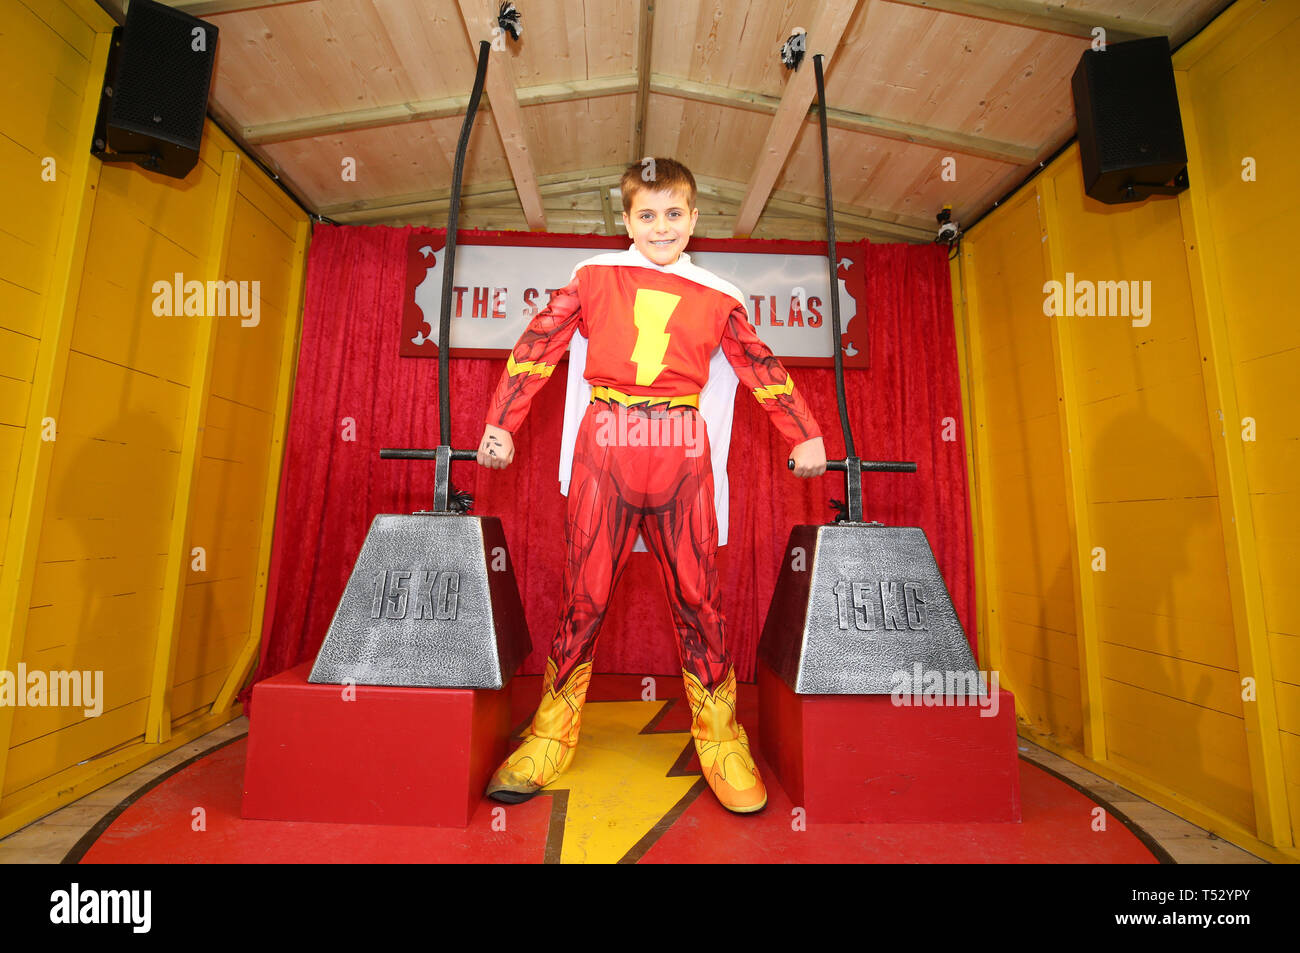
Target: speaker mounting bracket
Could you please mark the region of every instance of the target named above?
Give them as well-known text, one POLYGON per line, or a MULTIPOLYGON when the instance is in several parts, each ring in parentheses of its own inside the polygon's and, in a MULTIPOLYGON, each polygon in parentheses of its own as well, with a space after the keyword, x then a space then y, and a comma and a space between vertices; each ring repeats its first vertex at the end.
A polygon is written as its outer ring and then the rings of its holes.
POLYGON ((1189 189, 1189 180, 1187 170, 1185 169, 1173 178, 1172 184, 1140 183, 1129 183, 1124 190, 1125 197, 1131 201, 1139 201, 1154 195, 1176 195, 1189 189))

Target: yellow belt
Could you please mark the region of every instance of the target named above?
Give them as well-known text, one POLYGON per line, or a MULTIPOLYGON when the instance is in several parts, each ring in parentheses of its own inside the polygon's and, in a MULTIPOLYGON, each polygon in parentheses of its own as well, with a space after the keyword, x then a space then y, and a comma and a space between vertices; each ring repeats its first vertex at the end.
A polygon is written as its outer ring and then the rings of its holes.
POLYGON ((699 409, 699 394, 694 394, 675 396, 669 396, 642 394, 628 394, 603 385, 592 386, 592 399, 619 403, 629 407, 641 404, 648 404, 652 406, 665 405, 669 408, 681 406, 689 406, 699 409))

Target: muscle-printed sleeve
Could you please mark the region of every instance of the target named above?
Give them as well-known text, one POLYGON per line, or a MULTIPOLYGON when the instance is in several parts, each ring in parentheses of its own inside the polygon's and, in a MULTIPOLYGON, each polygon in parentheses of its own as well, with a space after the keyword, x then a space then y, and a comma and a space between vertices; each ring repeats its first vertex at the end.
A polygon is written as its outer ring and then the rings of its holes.
POLYGON ((534 396, 548 380, 581 322, 579 280, 576 275, 567 286, 552 293, 548 303, 531 321, 512 350, 488 408, 485 422, 513 433, 522 424, 534 396))
POLYGON ((795 445, 823 435, 785 368, 757 335, 742 306, 736 305, 728 317, 721 344, 725 354, 741 382, 770 414, 773 425, 795 445))

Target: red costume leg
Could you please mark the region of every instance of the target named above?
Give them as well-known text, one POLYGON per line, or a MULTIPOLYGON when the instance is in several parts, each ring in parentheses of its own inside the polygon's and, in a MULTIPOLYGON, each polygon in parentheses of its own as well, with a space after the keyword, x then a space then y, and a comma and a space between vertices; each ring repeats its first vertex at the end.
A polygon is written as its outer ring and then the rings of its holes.
POLYGON ((639 518, 640 476, 635 469, 645 462, 627 458, 622 448, 603 438, 606 415, 614 414, 605 403, 592 403, 583 417, 576 440, 566 515, 566 562, 563 575, 562 613, 549 657, 556 663, 558 684, 562 684, 578 665, 591 661, 609 601, 633 547, 639 518))
POLYGON ((599 411, 608 411, 605 404, 592 404, 584 416, 576 439, 566 518, 566 560, 563 576, 563 609, 547 663, 542 698, 522 743, 497 770, 487 788, 488 796, 512 803, 525 800, 559 776, 573 760, 580 733, 582 711, 589 683, 596 640, 612 593, 633 546, 640 513, 636 503, 637 492, 628 484, 636 465, 627 466, 614 445, 599 437, 599 411))
POLYGON ((692 409, 675 409, 667 414, 679 417, 685 434, 696 428, 694 441, 683 440, 684 446, 656 448, 655 463, 645 491, 643 532, 647 547, 659 564, 674 619, 681 667, 695 676, 706 689, 713 689, 726 678, 733 665, 726 647, 716 560, 718 539, 711 458, 704 418, 692 409))
POLYGON ((746 733, 736 718, 736 684, 733 664, 726 646, 716 562, 717 534, 713 477, 706 425, 696 414, 697 438, 671 450, 660 448, 644 500, 644 533, 648 548, 654 553, 663 575, 675 621, 687 698, 692 712, 691 730, 704 777, 724 808, 739 813, 750 813, 764 808, 767 798, 761 775, 751 755, 746 733))

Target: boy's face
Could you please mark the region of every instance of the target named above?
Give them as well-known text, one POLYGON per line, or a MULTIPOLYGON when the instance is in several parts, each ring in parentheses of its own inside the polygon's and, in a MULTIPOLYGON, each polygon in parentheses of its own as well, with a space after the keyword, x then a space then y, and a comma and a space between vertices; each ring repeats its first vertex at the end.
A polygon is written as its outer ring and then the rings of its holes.
POLYGON ((659 265, 670 265, 678 259, 693 231, 698 215, 698 208, 688 208, 690 198, 682 191, 658 191, 642 188, 637 190, 631 202, 631 212, 623 212, 623 222, 636 247, 646 258, 659 265))

